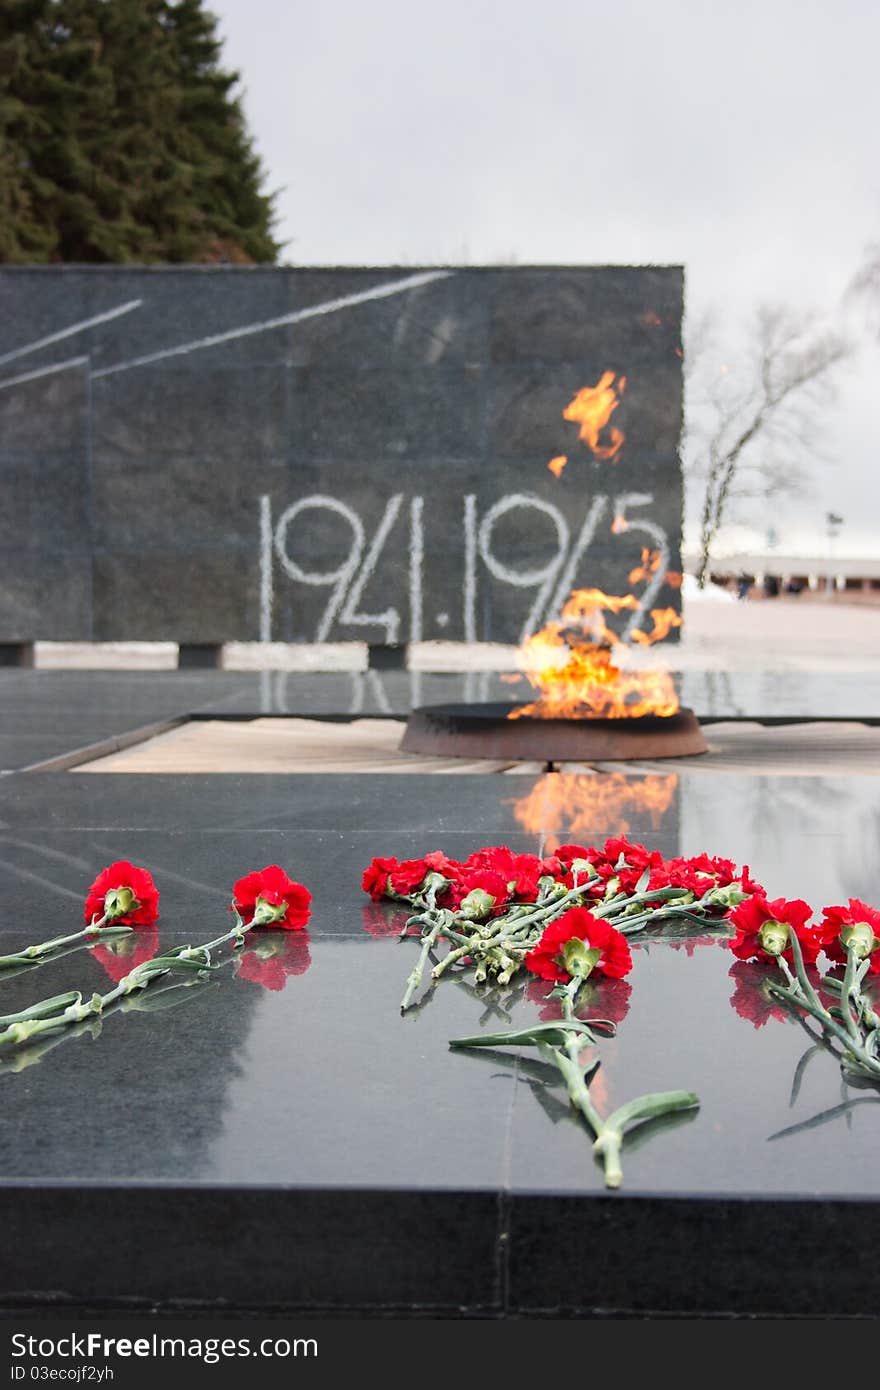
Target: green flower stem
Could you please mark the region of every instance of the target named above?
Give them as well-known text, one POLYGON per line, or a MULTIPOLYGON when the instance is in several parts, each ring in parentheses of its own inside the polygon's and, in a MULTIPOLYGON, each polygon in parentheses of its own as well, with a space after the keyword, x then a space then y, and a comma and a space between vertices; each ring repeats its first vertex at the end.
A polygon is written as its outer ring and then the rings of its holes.
MULTIPOLYGON (((634 906, 647 903, 664 902, 687 896, 690 890, 671 886, 661 888, 633 895, 620 895, 606 903, 590 909, 594 915, 604 918, 611 918, 634 906)), ((700 904, 696 902, 687 905, 692 908, 700 904)))
POLYGON ((71 991, 66 993, 50 997, 17 1013, 0 1016, 0 1025, 5 1026, 21 1022, 48 1017, 55 1014, 82 999, 79 991, 71 991))
POLYGON ((33 1039, 79 1023, 89 1017, 99 1015, 119 1000, 135 991, 146 988, 150 982, 175 970, 202 972, 218 968, 212 964, 211 951, 231 940, 238 944, 244 941, 244 928, 238 916, 235 927, 213 941, 200 946, 180 946, 135 967, 111 990, 102 995, 95 993, 86 1002, 78 990, 54 996, 34 1005, 18 1014, 0 1018, 0 1046, 20 1046, 30 1043, 33 1039))
POLYGON ((80 931, 26 947, 21 951, 10 955, 0 956, 0 970, 20 965, 36 963, 52 953, 72 944, 82 942, 90 942, 96 938, 118 933, 127 934, 134 930, 129 925, 116 924, 106 916, 94 920, 80 931))
POLYGON ((854 1042, 860 1046, 862 1042, 861 1033, 852 1013, 853 1006, 855 1006, 857 1018, 861 1019, 863 1012, 862 1002, 858 979, 859 962, 854 949, 851 945, 847 950, 847 959, 842 992, 842 1012, 845 1026, 854 1042))
MULTIPOLYGON (((573 904, 579 905, 585 884, 569 889, 562 897, 521 916, 521 906, 517 908, 518 915, 513 925, 509 923, 506 914, 492 921, 493 933, 487 937, 477 932, 446 956, 433 971, 434 978, 440 978, 454 962, 477 950, 509 943, 519 945, 534 944, 542 933, 534 929, 555 920, 573 904)), ((683 895, 687 890, 675 888, 663 888, 631 897, 619 895, 608 903, 588 907, 595 917, 610 918, 624 906, 666 900, 683 895)), ((454 918, 459 921, 468 919, 454 918)))
POLYGON ((873 1079, 880 1077, 880 1060, 874 1054, 873 1043, 869 1043, 871 1033, 864 1039, 852 1015, 851 999, 855 1001, 857 1012, 861 1019, 863 1002, 859 986, 859 968, 853 952, 848 951, 847 970, 841 991, 843 1024, 839 1023, 822 1004, 806 975, 800 944, 794 932, 790 932, 790 941, 797 979, 793 981, 785 960, 779 956, 779 963, 790 983, 788 988, 769 983, 771 992, 793 1006, 801 1009, 817 1020, 825 1031, 837 1039, 844 1051, 844 1062, 857 1071, 873 1079))
MULTIPOLYGON (((405 992, 400 1007, 402 1014, 408 1008, 417 989, 421 986, 422 980, 428 957, 444 927, 444 920, 439 916, 437 921, 423 937, 422 948, 416 966, 408 977, 405 992)), ((466 948, 457 948, 464 953, 468 953, 466 948)))
POLYGON ((768 987, 773 994, 796 1007, 802 1009, 816 1019, 828 1033, 832 1034, 841 1044, 847 1057, 855 1065, 856 1069, 862 1071, 873 1079, 880 1077, 880 1060, 874 1057, 861 1042, 856 1044, 846 1028, 840 1025, 821 1005, 816 1009, 797 987, 792 989, 770 983, 768 987))
MULTIPOLYGON (((826 1012, 818 995, 812 985, 807 975, 799 939, 795 931, 789 929, 789 942, 792 953, 797 981, 804 996, 810 1002, 814 1009, 823 1014, 826 1012)), ((781 967, 792 984, 790 971, 784 957, 780 955, 778 959, 781 967)))
POLYGON ((556 1046, 560 1045, 573 1033, 581 1038, 581 1043, 595 1043, 596 1039, 589 1024, 578 1020, 570 1022, 540 1023, 518 1030, 482 1034, 448 1040, 451 1048, 493 1048, 499 1046, 510 1046, 546 1044, 556 1046))
POLYGON ((699 1106, 699 1099, 694 1093, 681 1090, 646 1094, 631 1101, 618 1108, 602 1125, 593 1146, 594 1153, 602 1157, 607 1187, 618 1188, 622 1180, 621 1152, 627 1126, 699 1106))
POLYGON ((566 1035, 564 1054, 559 1047, 543 1041, 537 1041, 535 1045, 545 1061, 555 1066, 563 1076, 569 1096, 573 1104, 586 1118, 595 1135, 599 1136, 603 1129, 603 1122, 590 1097, 585 1077, 585 1072, 580 1063, 579 1056, 580 1047, 576 1035, 566 1035))

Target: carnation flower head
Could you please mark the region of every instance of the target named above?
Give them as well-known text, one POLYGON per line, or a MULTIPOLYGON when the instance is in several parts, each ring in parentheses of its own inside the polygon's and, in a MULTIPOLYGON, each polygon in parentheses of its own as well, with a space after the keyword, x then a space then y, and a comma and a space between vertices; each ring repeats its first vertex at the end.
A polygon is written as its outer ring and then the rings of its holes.
POLYGON ((585 978, 594 973, 619 979, 628 974, 632 966, 632 957, 625 937, 605 920, 594 916, 587 908, 575 907, 569 909, 546 927, 539 942, 524 958, 525 967, 541 978, 558 982, 565 982, 576 977, 585 978))
POLYGON ((108 917, 108 925, 148 926, 158 919, 159 892, 149 872, 126 861, 116 861, 102 870, 87 891, 84 912, 86 922, 90 923, 96 918, 108 917))
POLYGON ((290 879, 284 870, 277 865, 269 865, 261 870, 252 872, 236 882, 233 889, 233 908, 238 911, 246 927, 269 926, 290 929, 302 929, 310 917, 311 894, 303 885, 290 879))
POLYGON ((520 900, 533 901, 537 898, 539 880, 545 871, 541 859, 534 854, 514 852, 506 845, 485 847, 471 855, 464 865, 465 872, 477 869, 494 872, 501 876, 510 891, 510 895, 520 900))
POLYGON ((394 858, 374 858, 362 875, 362 889, 369 894, 375 902, 388 894, 390 874, 398 868, 398 860, 394 858))
POLYGON ((814 964, 823 945, 820 929, 808 924, 813 911, 804 900, 787 900, 780 898, 771 901, 760 895, 755 895, 735 907, 728 915, 728 919, 736 929, 736 936, 727 943, 738 959, 768 961, 783 956, 787 962, 792 963, 791 934, 796 935, 805 965, 814 964))
POLYGON ((847 906, 829 906, 823 909, 823 920, 820 927, 824 951, 832 960, 846 963, 848 950, 854 948, 857 959, 869 961, 868 974, 880 974, 880 911, 855 898, 850 898, 847 906))

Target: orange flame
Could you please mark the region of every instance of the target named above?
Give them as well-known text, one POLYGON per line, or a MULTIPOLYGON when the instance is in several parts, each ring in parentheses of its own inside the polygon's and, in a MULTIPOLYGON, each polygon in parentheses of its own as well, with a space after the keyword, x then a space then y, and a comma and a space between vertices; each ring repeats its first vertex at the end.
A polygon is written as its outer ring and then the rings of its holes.
MULTIPOLYGON (((539 632, 526 638, 520 649, 520 660, 533 687, 540 692, 538 700, 512 710, 507 718, 638 718, 649 714, 667 716, 677 713, 679 703, 671 676, 665 671, 623 671, 611 660, 615 648, 625 645, 603 616, 639 608, 635 595, 613 596, 596 589, 574 590, 561 612, 561 622, 551 622, 539 632)), ((640 632, 636 640, 642 645, 652 645, 679 620, 673 610, 653 610, 654 630, 651 634, 640 632)))
POLYGON ((563 419, 580 424, 579 437, 591 450, 597 458, 612 461, 616 459, 624 442, 625 436, 621 430, 608 424, 611 416, 618 406, 626 385, 626 377, 620 377, 615 388, 615 373, 609 370, 603 373, 595 386, 581 388, 563 412, 563 419), (608 441, 604 444, 600 443, 600 434, 607 428, 608 441))
POLYGON ((641 552, 641 564, 630 572, 628 578, 631 584, 649 580, 657 573, 661 560, 661 551, 643 548, 641 552))
POLYGON ((547 467, 554 475, 558 480, 568 462, 567 455, 561 455, 555 457, 549 461, 547 467))
POLYGON ((664 609, 651 609, 650 615, 654 625, 650 635, 639 629, 634 629, 630 635, 632 640, 643 646, 649 646, 667 637, 672 628, 681 626, 682 620, 672 607, 664 609))
POLYGON ((516 821, 527 832, 544 836, 545 853, 552 853, 560 844, 629 833, 631 829, 631 816, 648 814, 653 830, 660 829, 667 812, 674 801, 678 785, 678 776, 675 772, 662 775, 653 774, 638 778, 621 773, 601 774, 551 773, 540 778, 524 796, 510 802, 516 821))
POLYGON ((682 581, 683 577, 681 572, 667 571, 665 578, 665 582, 670 588, 680 589, 682 585, 682 581))

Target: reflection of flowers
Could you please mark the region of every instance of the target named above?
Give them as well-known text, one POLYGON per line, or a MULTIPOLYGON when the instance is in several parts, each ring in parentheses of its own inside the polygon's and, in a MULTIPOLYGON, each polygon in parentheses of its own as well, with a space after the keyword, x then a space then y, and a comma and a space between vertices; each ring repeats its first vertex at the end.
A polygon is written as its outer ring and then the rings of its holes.
POLYGON ((730 1000, 731 1006, 739 1016, 752 1024, 755 1029, 761 1028, 771 1019, 779 1022, 792 1021, 792 1014, 769 990, 770 977, 764 964, 757 961, 737 960, 728 973, 735 987, 730 1000))
POLYGON ((675 951, 684 950, 687 957, 692 958, 696 949, 701 947, 725 945, 726 943, 713 936, 703 935, 695 935, 684 940, 672 941, 665 941, 664 945, 675 951))
MULTIPOLYGON (((774 978, 767 970, 768 961, 753 961, 737 960, 728 973, 736 986, 729 1002, 739 1016, 752 1023, 756 1029, 764 1026, 769 1020, 780 1021, 792 1021, 793 1017, 791 1010, 781 1004, 771 990, 770 985, 774 978)), ((828 1007, 838 1002, 832 994, 822 988, 823 981, 816 966, 805 967, 805 975, 823 1005, 828 1007)))
MULTIPOLYGON (((376 901, 362 907, 362 923, 365 930, 372 936, 378 938, 400 936, 410 915, 412 910, 408 905, 402 908, 392 909, 390 904, 381 905, 376 901)), ((413 930, 418 931, 417 927, 413 930)))
POLYGON ((159 948, 159 934, 156 926, 148 926, 135 933, 110 939, 104 938, 103 944, 92 947, 92 954, 100 963, 113 983, 117 984, 138 966, 154 958, 159 948))
POLYGON ((311 964, 309 935, 307 931, 301 930, 293 933, 283 932, 262 932, 236 959, 236 972, 237 976, 274 991, 283 990, 289 977, 304 974, 311 964))
POLYGON ((88 890, 85 902, 85 920, 90 923, 96 918, 105 918, 114 925, 148 925, 158 918, 159 893, 149 872, 126 861, 116 861, 101 871, 88 890))
MULTIPOLYGON (((618 1025, 623 1022, 629 1010, 632 986, 626 979, 592 976, 582 986, 578 994, 577 1016, 586 1019, 600 1017, 618 1025)), ((539 1015, 543 1022, 557 1022, 565 1017, 562 1001, 558 993, 548 994, 547 983, 539 979, 533 979, 527 984, 525 995, 529 1002, 540 1006, 539 1015)))

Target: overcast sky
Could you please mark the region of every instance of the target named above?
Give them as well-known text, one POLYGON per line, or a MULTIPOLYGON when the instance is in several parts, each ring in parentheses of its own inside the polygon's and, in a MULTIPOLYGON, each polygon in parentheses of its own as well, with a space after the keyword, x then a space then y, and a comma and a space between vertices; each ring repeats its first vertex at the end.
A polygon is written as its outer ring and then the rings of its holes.
MULTIPOLYGON (((870 242, 880 241, 880 165, 878 161, 880 5, 870 0, 736 0, 604 0, 209 0, 225 40, 224 62, 242 72, 245 110, 272 189, 278 188, 283 260, 299 264, 684 263, 689 312, 716 305, 731 323, 768 299, 834 313, 870 242)), ((812 492, 785 504, 776 525, 783 541, 823 543, 826 511, 843 514, 840 550, 880 552, 880 350, 864 333, 829 419, 828 466, 815 469, 812 492)))

